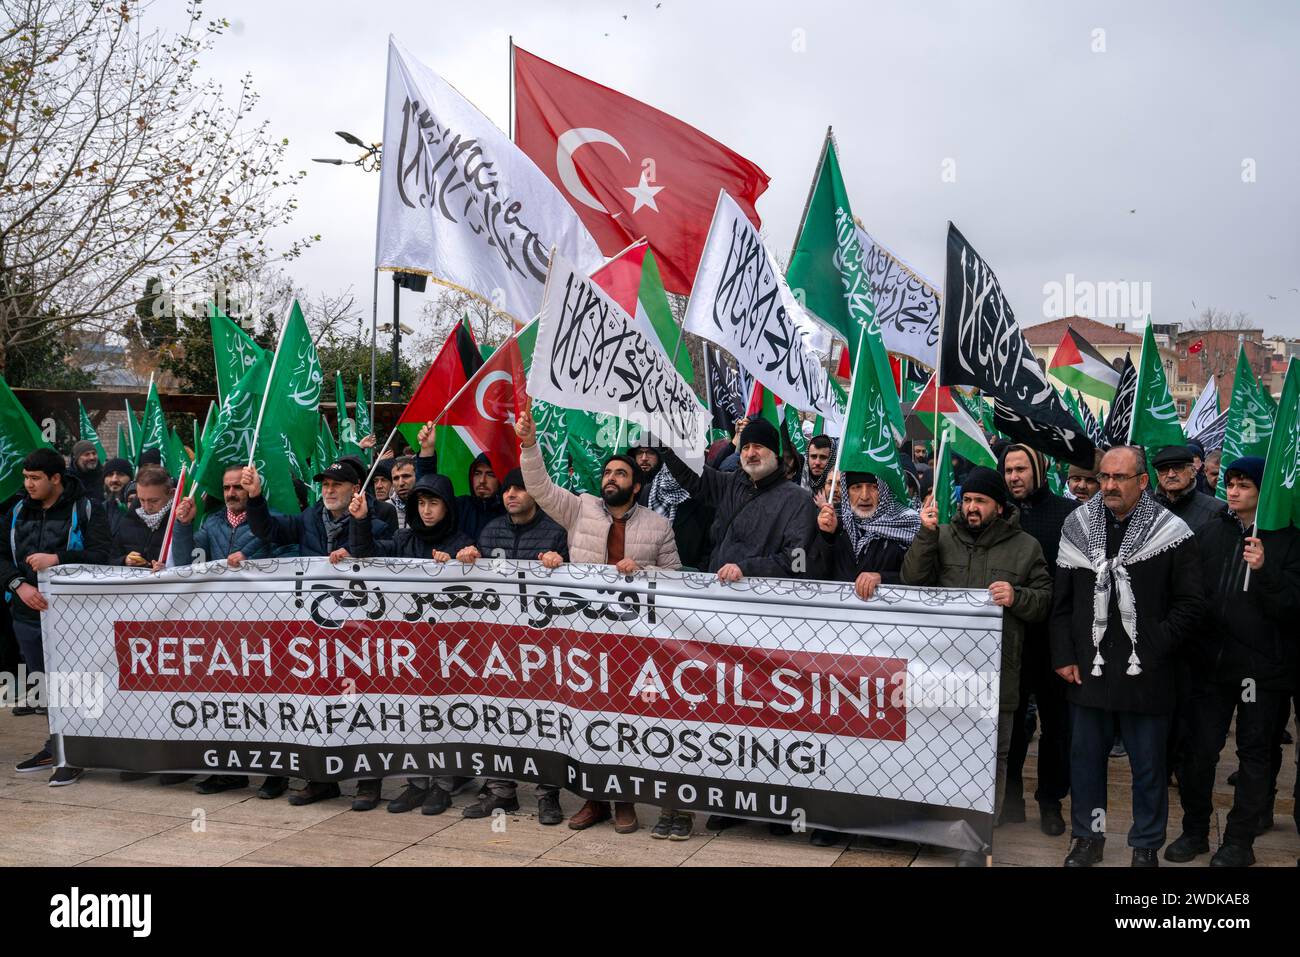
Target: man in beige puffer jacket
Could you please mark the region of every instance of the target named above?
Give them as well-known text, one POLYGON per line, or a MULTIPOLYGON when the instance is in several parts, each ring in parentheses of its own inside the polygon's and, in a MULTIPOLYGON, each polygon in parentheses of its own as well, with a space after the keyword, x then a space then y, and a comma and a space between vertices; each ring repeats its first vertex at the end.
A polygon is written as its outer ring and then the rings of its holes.
MULTIPOLYGON (((529 402, 516 421, 515 430, 521 442, 520 462, 525 485, 539 507, 567 532, 570 561, 578 563, 612 564, 626 576, 644 568, 677 569, 681 566, 671 522, 635 501, 641 485, 641 471, 631 456, 613 455, 605 462, 601 482, 601 496, 570 492, 555 485, 545 469, 529 402)), ((569 822, 569 829, 583 830, 610 818, 609 802, 588 800, 569 822)), ((615 832, 627 835, 639 828, 634 802, 615 802, 613 808, 615 832)), ((547 552, 540 559, 545 566, 555 568, 563 561, 556 552, 547 552)), ((690 836, 689 815, 684 823, 684 836, 690 836)), ((673 821, 677 814, 669 808, 664 813, 673 821)))
MULTIPOLYGON (((520 463, 526 486, 538 506, 567 531, 570 562, 579 563, 614 564, 620 573, 629 574, 643 568, 679 569, 681 565, 671 523, 650 509, 636 504, 636 496, 640 489, 640 471, 631 456, 615 455, 606 460, 602 475, 602 496, 571 492, 555 485, 546 471, 540 449, 535 440, 535 425, 529 408, 516 420, 516 432, 521 441, 520 463)), ((558 555, 550 553, 542 562, 552 568, 558 564, 558 555)))

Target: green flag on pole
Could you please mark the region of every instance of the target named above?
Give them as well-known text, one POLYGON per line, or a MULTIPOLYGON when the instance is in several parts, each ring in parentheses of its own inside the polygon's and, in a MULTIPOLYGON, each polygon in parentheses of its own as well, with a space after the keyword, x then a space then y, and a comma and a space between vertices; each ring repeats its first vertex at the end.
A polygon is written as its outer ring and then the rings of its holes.
POLYGON ((1171 396, 1162 360, 1155 342, 1152 323, 1148 317, 1139 364, 1138 377, 1129 438, 1130 444, 1140 446, 1152 454, 1166 447, 1186 445, 1186 438, 1181 427, 1177 408, 1171 396))
POLYGON ((133 451, 133 446, 130 440, 126 426, 120 422, 117 427, 117 452, 118 456, 129 460, 133 451))
POLYGON ((354 418, 348 414, 344 386, 340 371, 335 374, 335 391, 340 451, 342 455, 352 455, 364 459, 363 452, 357 443, 360 438, 354 418))
POLYGON ((844 434, 839 446, 837 472, 858 471, 870 472, 886 482, 899 502, 908 502, 907 491, 885 407, 887 393, 892 393, 893 376, 881 382, 869 349, 859 348, 854 366, 845 420, 844 434))
POLYGON ((896 436, 904 435, 904 421, 886 349, 879 329, 870 279, 837 158, 833 136, 828 129, 820 164, 787 272, 787 282, 810 311, 846 341, 856 369, 856 349, 866 346, 875 369, 873 379, 882 385, 882 408, 896 436))
POLYGON ((91 442, 95 448, 101 465, 107 461, 107 456, 99 437, 82 402, 78 398, 80 439, 91 442))
POLYGON ((938 514, 938 523, 942 525, 950 523, 956 507, 952 455, 953 451, 949 445, 949 440, 953 436, 955 428, 951 421, 945 420, 941 426, 940 439, 936 461, 933 494, 938 514))
POLYGON ((34 449, 50 447, 31 417, 19 402, 5 380, 0 375, 0 499, 7 499, 23 488, 22 462, 34 449))
MULTIPOLYGON (((1249 363, 1243 342, 1239 349, 1221 455, 1221 468, 1226 469, 1228 464, 1241 457, 1252 456, 1265 457, 1268 452, 1277 412, 1271 397, 1258 380, 1249 363)), ((1226 482, 1221 480, 1216 487, 1216 497, 1226 502, 1226 482)))
POLYGON ((220 402, 252 365, 257 358, 266 352, 250 336, 212 302, 208 305, 214 356, 218 402, 220 402))
MULTIPOLYGON (((358 442, 373 433, 373 427, 369 411, 365 401, 362 376, 359 372, 357 380, 355 394, 355 408, 354 419, 358 442)), ((362 449, 362 456, 364 461, 370 464, 372 460, 373 449, 362 449)))
MULTIPOLYGON (((147 396, 144 414, 143 433, 139 443, 139 453, 156 448, 159 451, 163 466, 170 474, 175 475, 169 467, 169 435, 156 384, 151 380, 147 396)), ((137 465, 140 458, 137 454, 137 465)))
POLYGON ((304 463, 315 448, 318 427, 319 407, 323 383, 323 374, 313 340, 299 305, 295 300, 272 362, 266 388, 267 401, 262 412, 262 434, 283 436, 294 459, 304 463))
MULTIPOLYGON (((1290 525, 1300 526, 1300 362, 1293 356, 1289 360, 1276 418, 1271 433, 1255 519, 1259 529, 1270 531, 1283 529, 1290 525)), ((1225 457, 1223 464, 1225 471, 1230 463, 1225 457)))

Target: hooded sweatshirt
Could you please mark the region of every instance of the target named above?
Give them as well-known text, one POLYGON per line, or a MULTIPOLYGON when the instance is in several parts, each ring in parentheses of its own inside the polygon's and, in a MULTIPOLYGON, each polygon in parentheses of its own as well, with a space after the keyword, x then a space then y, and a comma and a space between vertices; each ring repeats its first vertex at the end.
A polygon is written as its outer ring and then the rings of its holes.
POLYGON ((431 559, 434 551, 444 552, 454 558, 461 549, 474 544, 474 540, 459 530, 457 516, 458 504, 449 479, 437 474, 419 476, 405 499, 407 525, 389 537, 373 538, 369 522, 351 519, 349 553, 358 558, 383 557, 397 557, 431 559), (441 520, 432 526, 426 524, 420 514, 418 505, 421 494, 435 497, 443 502, 446 512, 441 520))
MULTIPOLYGON (((496 517, 507 514, 503 504, 500 489, 489 498, 481 499, 472 494, 456 497, 457 524, 460 530, 473 541, 477 540, 483 528, 496 517)), ((417 456, 416 461, 416 471, 417 483, 423 476, 437 474, 437 458, 436 454, 428 456, 417 456)), ((481 453, 471 462, 467 478, 472 489, 472 478, 474 469, 481 464, 492 465, 485 453, 481 453)), ((409 500, 407 504, 408 509, 407 518, 409 519, 409 500)))

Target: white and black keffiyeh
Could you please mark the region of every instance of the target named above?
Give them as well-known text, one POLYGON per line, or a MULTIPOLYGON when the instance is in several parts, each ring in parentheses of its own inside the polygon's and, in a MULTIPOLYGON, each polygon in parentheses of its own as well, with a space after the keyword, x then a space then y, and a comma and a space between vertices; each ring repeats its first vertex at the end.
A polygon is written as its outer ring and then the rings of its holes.
POLYGON ((808 490, 815 495, 827 489, 826 483, 831 471, 831 467, 837 460, 836 455, 839 441, 831 437, 830 456, 828 464, 819 477, 813 477, 808 462, 807 452, 811 451, 811 445, 804 453, 799 482, 800 486, 808 490))
POLYGON ((1126 674, 1133 676, 1141 674, 1140 660, 1137 653, 1137 615, 1128 567, 1151 558, 1179 544, 1193 535, 1191 529, 1178 517, 1157 503, 1149 491, 1144 491, 1128 522, 1122 542, 1114 558, 1106 559, 1107 519, 1108 512, 1101 495, 1094 496, 1088 503, 1072 512, 1064 524, 1057 562, 1060 567, 1092 570, 1095 574, 1092 640, 1095 651, 1091 673, 1094 677, 1102 675, 1103 657, 1099 650, 1107 627, 1112 586, 1116 591, 1121 623, 1132 645, 1126 674))
POLYGON ((879 498, 877 508, 869 518, 861 518, 855 514, 849 502, 847 488, 842 492, 839 513, 840 521, 848 536, 855 558, 860 558, 863 551, 873 539, 886 539, 898 542, 906 546, 911 544, 919 528, 920 520, 918 512, 898 502, 885 482, 881 481, 877 484, 879 498))
POLYGON ((167 518, 171 505, 169 500, 159 512, 150 514, 145 511, 143 507, 139 507, 135 510, 137 515, 151 532, 156 531, 167 518))
POLYGON ((690 498, 689 492, 681 486, 666 467, 662 467, 658 471, 651 483, 646 504, 651 510, 667 519, 671 524, 675 520, 678 507, 690 498))

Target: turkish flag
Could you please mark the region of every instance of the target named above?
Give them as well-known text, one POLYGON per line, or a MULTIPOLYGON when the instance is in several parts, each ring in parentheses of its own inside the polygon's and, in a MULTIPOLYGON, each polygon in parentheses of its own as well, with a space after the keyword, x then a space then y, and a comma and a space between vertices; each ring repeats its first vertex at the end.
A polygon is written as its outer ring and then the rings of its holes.
POLYGON ((1198 339, 1195 343, 1190 346, 1188 351, 1189 355, 1194 355, 1200 352, 1204 347, 1203 339, 1198 339))
POLYGON ((738 203, 756 228, 761 224, 753 203, 766 189, 770 178, 756 165, 690 125, 634 99, 557 66, 514 47, 515 142, 568 199, 606 256, 612 256, 643 236, 650 242, 668 292, 689 294, 721 189, 725 189, 738 203))
MULTIPOLYGON (((473 451, 486 453, 499 480, 519 465, 519 445, 514 428, 515 419, 527 403, 526 386, 527 370, 518 332, 498 347, 488 359, 467 379, 465 385, 451 401, 442 420, 444 424, 460 427, 460 433, 473 451)), ((535 327, 530 326, 529 342, 535 336, 535 327)))

